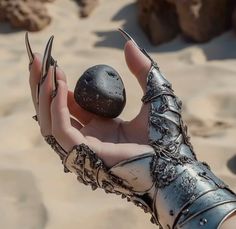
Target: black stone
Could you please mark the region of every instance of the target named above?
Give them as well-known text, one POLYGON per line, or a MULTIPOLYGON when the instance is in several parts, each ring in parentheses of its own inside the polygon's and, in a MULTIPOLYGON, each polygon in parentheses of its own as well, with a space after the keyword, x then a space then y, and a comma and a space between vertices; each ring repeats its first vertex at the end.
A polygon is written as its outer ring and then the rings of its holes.
POLYGON ((86 70, 79 79, 76 85, 74 92, 74 97, 77 103, 84 109, 102 117, 113 118, 117 117, 122 111, 125 105, 126 101, 126 95, 124 85, 122 80, 117 71, 111 67, 107 65, 96 65, 86 70))

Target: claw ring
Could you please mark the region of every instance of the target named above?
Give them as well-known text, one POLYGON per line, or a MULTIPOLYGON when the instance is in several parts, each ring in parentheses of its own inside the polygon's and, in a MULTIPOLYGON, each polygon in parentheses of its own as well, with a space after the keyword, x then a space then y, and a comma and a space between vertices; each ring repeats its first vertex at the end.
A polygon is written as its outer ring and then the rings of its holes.
POLYGON ((31 117, 36 121, 37 123, 38 121, 38 117, 39 116, 35 115, 31 117))

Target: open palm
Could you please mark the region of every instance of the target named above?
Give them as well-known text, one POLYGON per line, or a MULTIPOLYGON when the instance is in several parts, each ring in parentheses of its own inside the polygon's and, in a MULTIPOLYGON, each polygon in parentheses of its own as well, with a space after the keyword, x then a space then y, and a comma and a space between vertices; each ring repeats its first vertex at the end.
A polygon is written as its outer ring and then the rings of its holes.
MULTIPOLYGON (((51 58, 51 52, 52 39, 48 42, 43 59, 40 54, 33 53, 33 61, 30 67, 30 79, 29 79, 34 106, 36 111, 40 127, 41 133, 44 137, 49 135, 53 135, 61 146, 68 152, 76 145, 84 143, 94 150, 98 156, 102 159, 107 166, 112 166, 120 161, 142 153, 150 151, 150 146, 148 146, 148 105, 143 105, 137 115, 133 120, 126 122, 118 118, 112 119, 100 117, 87 111, 82 108, 75 102, 73 92, 69 91, 67 87, 65 73, 58 67, 46 66, 51 58), (53 75, 55 75, 58 87, 56 96, 52 100, 51 96, 53 88, 53 75), (42 76, 46 79, 41 84, 42 76), (46 73, 44 77, 43 72, 46 68, 46 73)), ((146 80, 151 64, 150 60, 129 40, 125 46, 124 51, 128 67, 136 77, 144 93, 146 89, 146 80)))

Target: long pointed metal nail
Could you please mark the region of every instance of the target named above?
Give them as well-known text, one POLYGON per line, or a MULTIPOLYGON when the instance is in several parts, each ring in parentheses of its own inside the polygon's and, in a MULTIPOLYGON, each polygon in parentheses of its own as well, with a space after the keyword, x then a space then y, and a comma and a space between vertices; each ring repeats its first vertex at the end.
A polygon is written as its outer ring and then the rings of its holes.
POLYGON ((28 34, 28 32, 26 32, 25 37, 25 43, 27 52, 29 59, 29 66, 33 63, 34 57, 30 44, 28 34))
POLYGON ((120 28, 118 28, 118 30, 128 42, 130 40, 137 46, 140 50, 140 48, 134 40, 127 32, 120 28))
POLYGON ((51 52, 52 48, 52 47, 54 36, 51 36, 46 46, 44 54, 42 63, 41 78, 41 84, 43 83, 46 77, 50 66, 52 62, 51 52))
POLYGON ((128 42, 129 41, 131 40, 138 49, 152 62, 152 65, 158 68, 157 64, 151 57, 147 52, 146 50, 138 46, 138 45, 135 41, 127 32, 120 28, 118 28, 118 30, 128 42))
POLYGON ((57 89, 58 87, 56 75, 57 61, 54 61, 54 63, 52 73, 52 93, 51 97, 53 98, 55 97, 57 93, 57 89))

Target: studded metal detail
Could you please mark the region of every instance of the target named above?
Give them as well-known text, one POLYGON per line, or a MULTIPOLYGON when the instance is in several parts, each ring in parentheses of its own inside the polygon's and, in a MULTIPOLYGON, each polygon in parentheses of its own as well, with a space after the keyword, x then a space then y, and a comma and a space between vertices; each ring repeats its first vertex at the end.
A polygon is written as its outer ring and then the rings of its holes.
MULTIPOLYGON (((200 194, 199 192, 200 178, 204 178, 208 182, 212 182, 219 188, 223 189, 227 187, 223 182, 213 175, 210 171, 210 167, 205 163, 200 166, 199 171, 195 176, 193 174, 186 172, 188 168, 200 165, 197 161, 197 159, 190 141, 187 128, 182 119, 181 114, 182 103, 175 95, 170 84, 157 69, 153 66, 148 76, 147 85, 147 92, 142 101, 145 103, 150 103, 149 120, 149 143, 153 148, 156 154, 153 158, 150 164, 150 167, 152 179, 159 193, 164 192, 165 188, 172 185, 173 189, 173 195, 177 197, 176 204, 184 205, 185 202, 191 205, 199 198, 200 194)), ((183 211, 178 213, 172 210, 168 214, 173 217, 176 213, 180 218, 181 214, 188 218, 189 209, 184 207, 183 211)), ((158 222, 163 222, 159 218, 162 209, 156 207, 156 217, 158 222)), ((204 217, 200 222, 200 224, 205 225, 207 221, 204 217)), ((162 194, 167 198, 168 194, 162 194)), ((171 226, 167 226, 168 229, 171 226)))
POLYGON ((153 147, 153 152, 148 153, 148 157, 142 157, 142 155, 133 159, 126 160, 111 168, 107 167, 94 151, 84 144, 77 145, 68 153, 59 145, 53 136, 47 136, 45 139, 50 146, 56 151, 62 160, 67 171, 74 172, 77 176, 78 181, 90 186, 94 190, 101 188, 107 193, 113 193, 143 209, 143 211, 152 215, 151 222, 158 225, 160 229, 191 228, 191 223, 196 223, 207 229, 214 228, 207 220, 209 216, 208 213, 217 206, 222 209, 216 225, 220 224, 223 217, 234 208, 236 209, 236 204, 226 211, 224 204, 236 202, 234 194, 228 189, 226 185, 211 172, 207 164, 198 162, 195 155, 187 133, 187 128, 182 121, 181 112, 181 101, 175 96, 170 83, 169 84, 154 65, 148 75, 147 89, 147 93, 143 98, 143 103, 150 103, 149 122, 149 145, 153 147), (137 175, 135 169, 138 164, 137 175), (145 184, 145 189, 141 184, 145 184), (123 171, 127 171, 126 175, 123 171))
POLYGON ((172 210, 171 209, 169 213, 172 217, 174 215, 174 211, 172 210))
POLYGON ((206 218, 204 218, 200 219, 200 223, 199 221, 200 226, 203 226, 208 222, 206 218))
POLYGON ((191 163, 196 158, 189 140, 187 133, 187 127, 183 123, 181 116, 181 110, 182 104, 180 100, 175 96, 170 83, 162 77, 157 69, 153 68, 148 75, 147 88, 147 94, 142 98, 144 103, 150 102, 149 123, 149 142, 155 151, 156 155, 151 163, 151 174, 155 182, 157 188, 164 188, 177 178, 176 166, 177 164, 183 165, 187 163, 191 163), (189 149, 190 155, 181 154, 180 149, 181 144, 185 144, 189 149), (180 138, 184 139, 180 142, 177 140, 180 138))
POLYGON ((183 209, 182 214, 187 215, 189 213, 189 209, 188 208, 184 210, 183 209))

